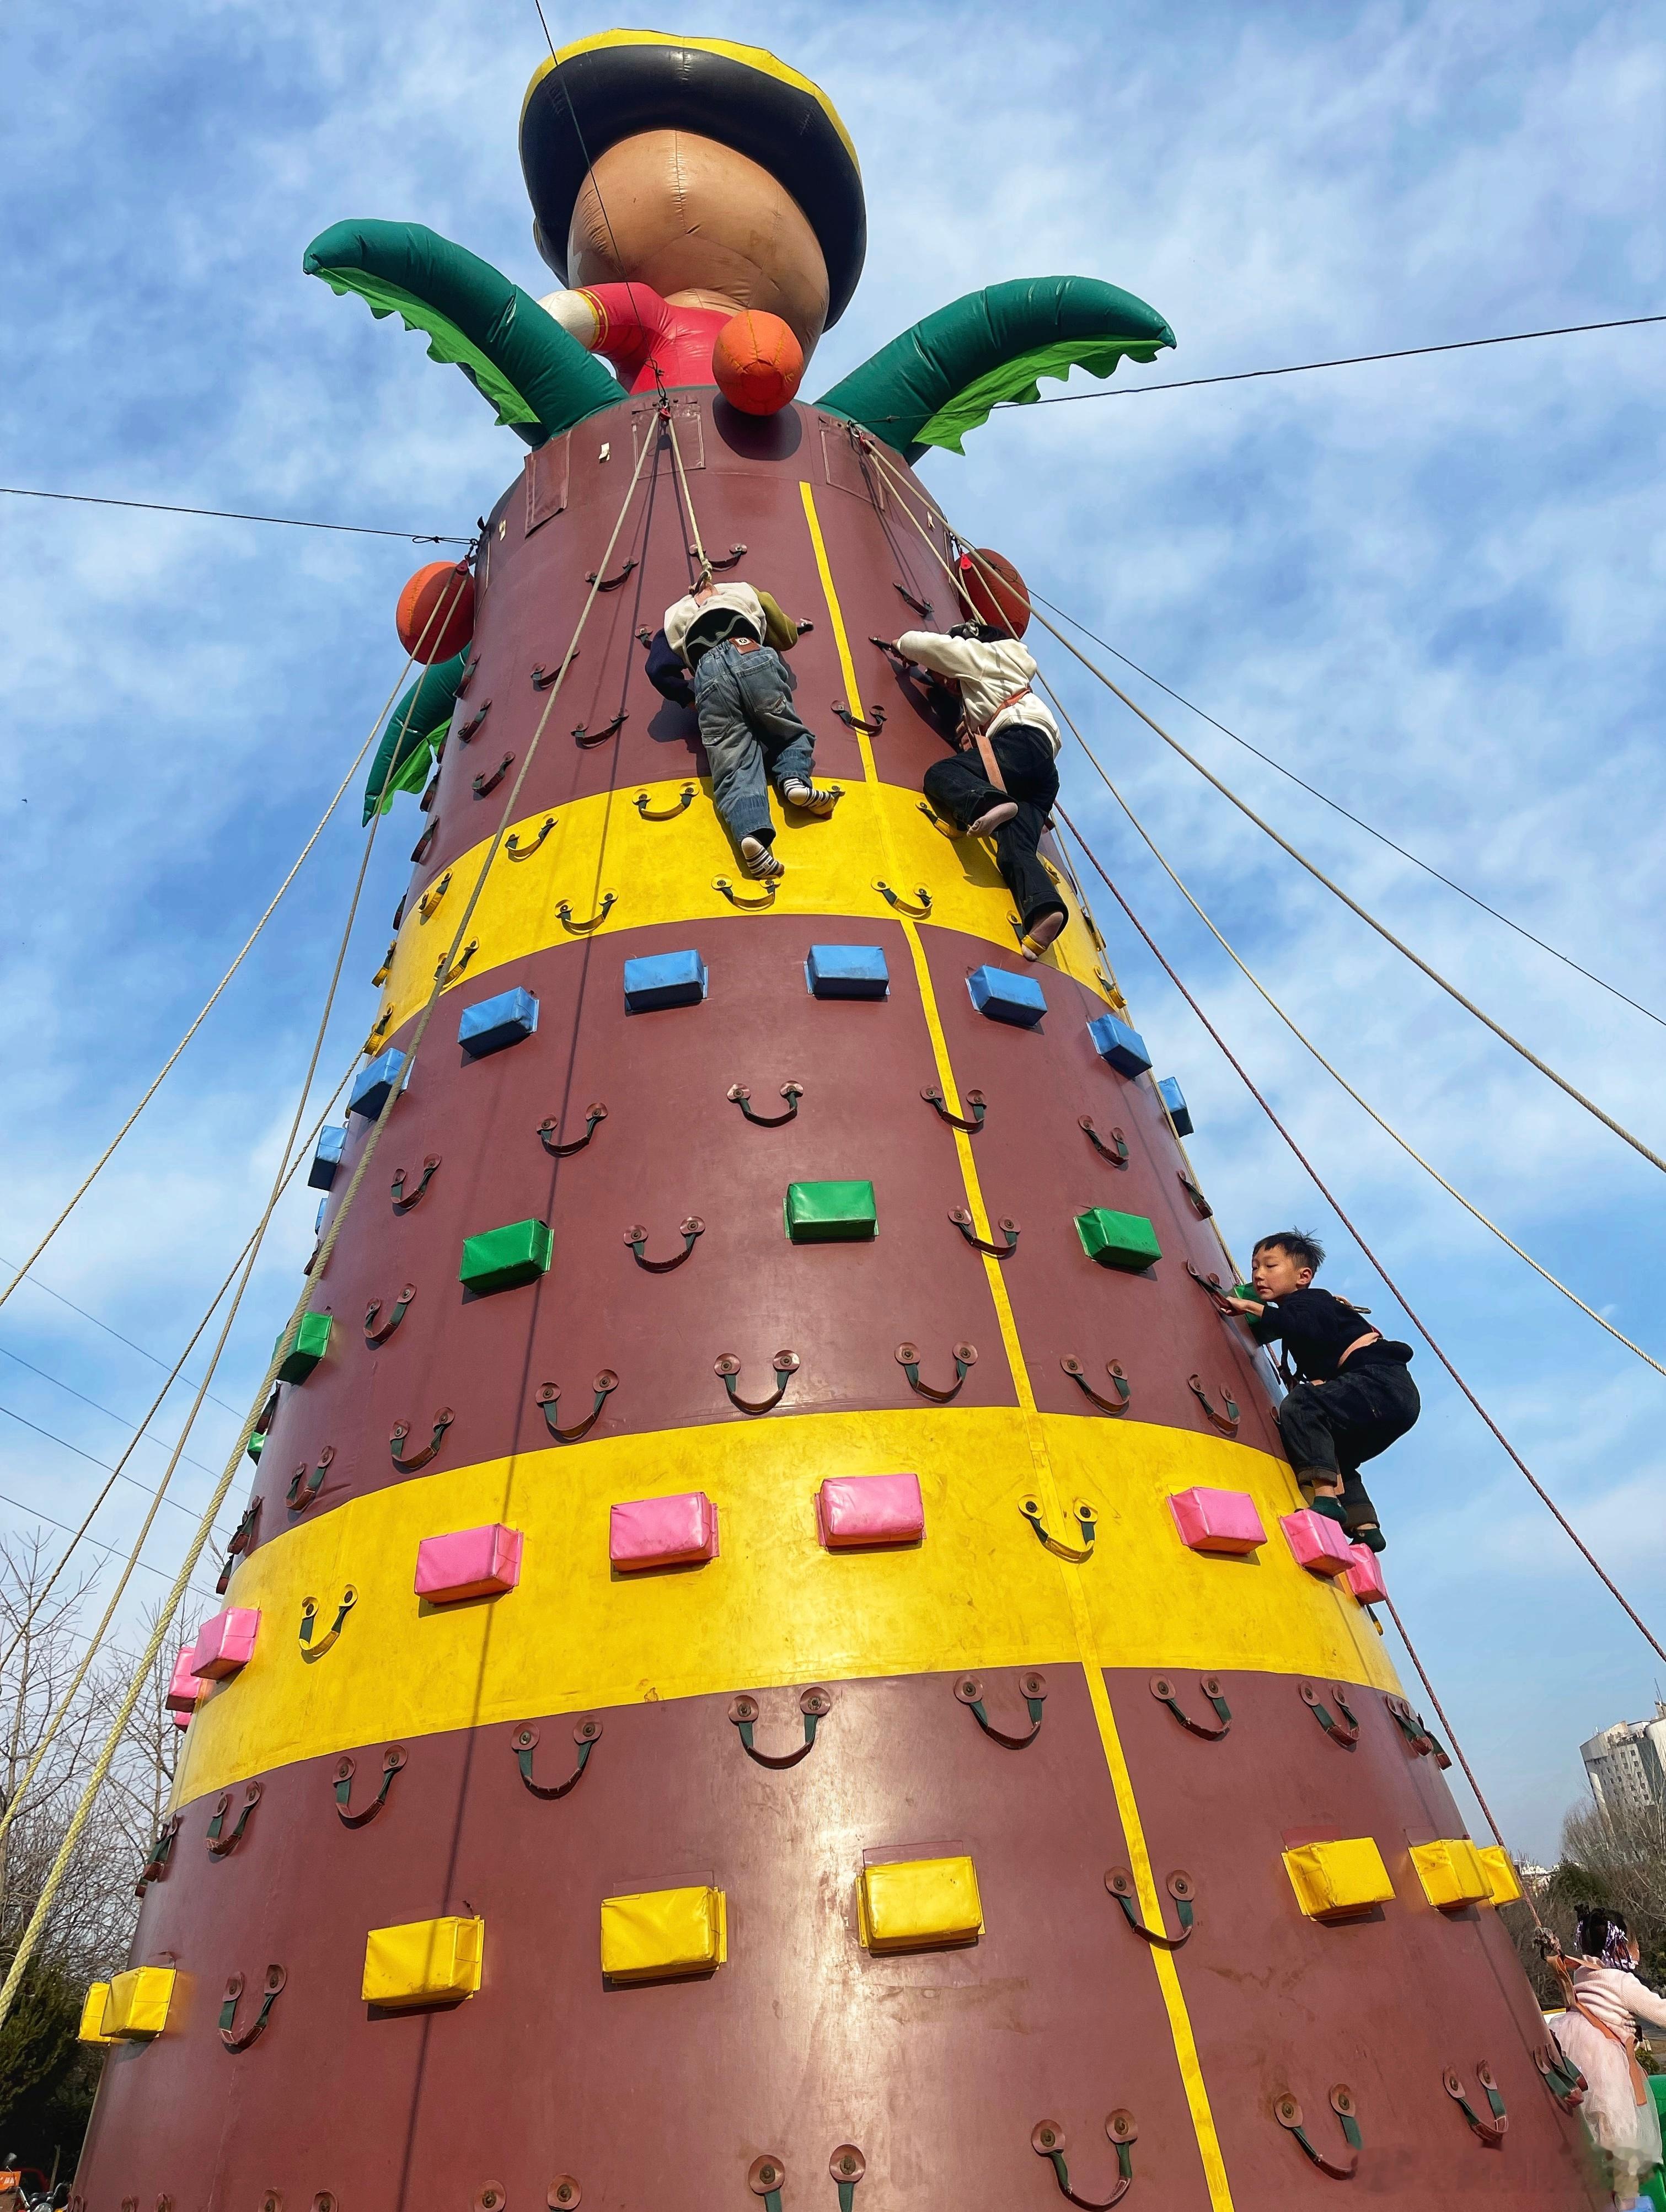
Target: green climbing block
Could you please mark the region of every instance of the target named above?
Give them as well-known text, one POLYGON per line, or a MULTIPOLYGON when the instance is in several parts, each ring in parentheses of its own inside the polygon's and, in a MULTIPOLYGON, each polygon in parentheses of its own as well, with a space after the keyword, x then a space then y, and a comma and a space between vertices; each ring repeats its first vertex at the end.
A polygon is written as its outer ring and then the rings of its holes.
POLYGON ((866 1181, 797 1182, 788 1185, 783 1206, 786 1233, 793 1243, 843 1241, 871 1241, 877 1234, 877 1215, 873 1183, 866 1181))
MULTIPOLYGON (((277 1370, 277 1381, 295 1383, 303 1383, 329 1350, 332 1328, 332 1317, 325 1313, 309 1311, 301 1317, 294 1346, 277 1370)), ((273 1345, 275 1352, 284 1339, 282 1331, 273 1345)))
POLYGON ((1075 1217, 1075 1224, 1085 1253, 1097 1264, 1131 1272, 1143 1271, 1163 1255, 1150 1219, 1096 1206, 1075 1217))
POLYGON ((553 1239, 549 1226, 540 1219, 528 1218, 465 1239, 459 1279, 465 1288, 477 1293, 495 1292, 530 1282, 550 1269, 553 1239))
POLYGON ((265 1438, 264 1434, 256 1433, 252 1435, 246 1449, 248 1457, 258 1465, 264 1447, 265 1438))

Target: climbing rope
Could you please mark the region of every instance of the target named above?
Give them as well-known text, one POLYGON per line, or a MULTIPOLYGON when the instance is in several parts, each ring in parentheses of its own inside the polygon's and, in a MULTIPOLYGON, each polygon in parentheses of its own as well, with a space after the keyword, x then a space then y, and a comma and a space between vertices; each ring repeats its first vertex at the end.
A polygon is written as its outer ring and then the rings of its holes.
POLYGON ((669 403, 662 394, 661 419, 669 434, 675 471, 694 543, 693 550, 698 561, 702 580, 711 578, 713 568, 701 535, 682 458, 675 425, 669 403))
MULTIPOLYGON (((364 741, 318 823, 249 936, 179 1042, 96 1161, 12 1278, 0 1291, 0 1305, 3 1305, 57 1235, 128 1134, 238 971, 325 830, 380 731, 416 656, 414 650, 406 660, 364 741)), ((462 590, 461 565, 451 599, 436 602, 417 641, 417 650, 425 642, 430 626, 449 611, 462 590)))
POLYGON ((1615 1328, 1531 1255, 1457 1188, 1396 1129, 1341 1073, 1250 969, 1174 869, 1095 755, 1058 696, 1043 678, 1038 681, 1135 830, 1183 896, 1243 976, 1296 1039, 1379 1128, 1469 1214, 1541 1277, 1619 1343, 1664 1378, 1666 1366, 1615 1328))
MULTIPOLYGON (((1410 963, 1524 1060, 1657 1168, 1666 1173, 1666 1158, 1663 1158, 1494 1019, 1332 879, 1123 691, 1104 669, 1089 659, 1044 614, 1036 612, 1036 619, 1074 658, 1181 757, 1298 864, 1410 963)), ((952 581, 958 582, 952 565, 945 560, 912 509, 906 495, 910 489, 889 465, 876 444, 873 448, 876 462, 892 483, 899 504, 952 581)), ((976 549, 956 531, 933 501, 930 509, 954 544, 959 544, 992 586, 1004 587, 1004 581, 984 562, 976 549)))

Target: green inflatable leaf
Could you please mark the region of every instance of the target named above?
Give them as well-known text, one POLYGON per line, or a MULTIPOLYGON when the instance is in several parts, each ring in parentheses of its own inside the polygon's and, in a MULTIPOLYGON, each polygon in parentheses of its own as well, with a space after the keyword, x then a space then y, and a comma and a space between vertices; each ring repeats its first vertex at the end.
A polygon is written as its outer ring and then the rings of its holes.
POLYGON ((422 792, 435 750, 451 718, 469 655, 465 652, 428 668, 399 701, 385 727, 367 781, 362 819, 367 825, 379 810, 386 814, 398 791, 422 792))

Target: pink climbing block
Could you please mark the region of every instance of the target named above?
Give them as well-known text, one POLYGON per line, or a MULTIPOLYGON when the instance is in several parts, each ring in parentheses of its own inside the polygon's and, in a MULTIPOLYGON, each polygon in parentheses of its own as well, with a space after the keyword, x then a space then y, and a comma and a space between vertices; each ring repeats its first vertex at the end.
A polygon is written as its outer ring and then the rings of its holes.
POLYGON ((917 1475, 910 1473, 860 1477, 829 1478, 824 1481, 816 1497, 818 1521, 822 1541, 828 1548, 909 1544, 922 1540, 924 1533, 923 1504, 917 1475))
POLYGON ((1362 1604, 1384 1601, 1388 1595, 1377 1555, 1365 1545, 1350 1545, 1352 1560, 1347 1577, 1352 1593, 1362 1604))
POLYGON ((1312 1574, 1333 1578, 1348 1573, 1355 1565, 1354 1547, 1350 1545, 1339 1523, 1307 1508, 1280 1517, 1280 1523, 1297 1562, 1312 1574))
POLYGON ((717 1510, 703 1492, 613 1504, 610 1520, 610 1559, 614 1568, 625 1571, 709 1561, 718 1554, 717 1510))
POLYGON ((1266 1533, 1253 1498, 1245 1493, 1204 1487, 1197 1487, 1170 1495, 1168 1501, 1183 1541, 1191 1549, 1206 1553, 1239 1555, 1250 1554, 1266 1540, 1266 1533))
POLYGON ((258 1609, 238 1607, 223 1611, 202 1625, 191 1656, 190 1672, 201 1681, 224 1680, 236 1674, 252 1657, 260 1620, 258 1609))
POLYGON ((182 1728, 186 1725, 198 1702, 206 1693, 206 1685, 194 1675, 192 1668, 196 1646, 190 1645, 181 1649, 176 1659, 165 1701, 167 1709, 174 1717, 176 1725, 182 1728))
POLYGON ((515 1588, 520 1577, 523 1532, 496 1523, 470 1529, 429 1537, 419 1541, 414 1586, 416 1595, 437 1604, 506 1593, 515 1588))

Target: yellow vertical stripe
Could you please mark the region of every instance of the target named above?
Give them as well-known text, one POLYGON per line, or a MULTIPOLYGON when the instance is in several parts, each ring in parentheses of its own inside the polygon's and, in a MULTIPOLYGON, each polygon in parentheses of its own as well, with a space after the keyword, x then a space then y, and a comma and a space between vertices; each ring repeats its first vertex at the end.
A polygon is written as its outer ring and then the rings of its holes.
MULTIPOLYGON (((830 616, 847 693, 847 703, 853 716, 862 718, 862 702, 844 623, 832 576, 811 483, 806 480, 800 480, 800 492, 817 566, 830 616)), ((858 726, 854 731, 866 781, 878 781, 876 765, 868 733, 858 726)))

